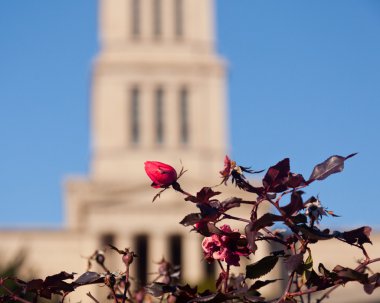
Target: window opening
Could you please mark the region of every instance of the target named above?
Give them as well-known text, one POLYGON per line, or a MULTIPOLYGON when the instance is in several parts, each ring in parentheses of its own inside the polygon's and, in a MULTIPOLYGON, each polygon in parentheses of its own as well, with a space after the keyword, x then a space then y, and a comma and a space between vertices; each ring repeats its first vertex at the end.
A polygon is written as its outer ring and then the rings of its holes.
POLYGON ((185 88, 180 91, 179 95, 180 103, 180 140, 182 144, 187 144, 189 140, 189 130, 188 109, 188 92, 185 88))
POLYGON ((146 235, 138 235, 135 239, 135 245, 136 249, 135 252, 138 257, 134 260, 137 264, 137 282, 141 285, 146 285, 148 271, 147 273, 148 255, 148 236, 146 235))
POLYGON ((158 88, 160 89, 157 89, 155 94, 156 112, 156 123, 155 127, 156 133, 156 142, 160 144, 162 144, 164 140, 164 121, 163 117, 164 113, 163 109, 164 105, 163 103, 164 93, 162 88, 158 88))
POLYGON ((139 120, 139 106, 140 92, 138 88, 134 87, 131 92, 131 98, 130 103, 131 101, 130 112, 130 120, 131 126, 130 124, 131 136, 131 142, 135 144, 139 142, 140 133, 139 120))
POLYGON ((175 23, 175 35, 177 38, 181 38, 183 35, 184 30, 183 25, 183 16, 184 18, 183 9, 183 4, 184 6, 183 0, 174 0, 174 17, 175 23))
POLYGON ((161 36, 162 32, 162 18, 161 13, 162 5, 161 0, 152 0, 154 1, 153 6, 153 29, 154 37, 158 38, 161 36))
POLYGON ((138 38, 140 35, 140 21, 141 23, 140 16, 140 0, 130 0, 132 1, 131 6, 131 19, 132 25, 131 23, 132 29, 132 35, 134 38, 138 38))

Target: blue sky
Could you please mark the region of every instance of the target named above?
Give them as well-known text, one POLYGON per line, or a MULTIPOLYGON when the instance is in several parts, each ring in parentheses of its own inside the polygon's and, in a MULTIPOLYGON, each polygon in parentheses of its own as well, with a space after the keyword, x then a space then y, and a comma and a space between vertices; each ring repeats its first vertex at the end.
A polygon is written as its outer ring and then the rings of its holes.
MULTIPOLYGON (((231 154, 238 162, 259 169, 266 168, 285 157, 290 157, 293 170, 308 177, 314 165, 334 154, 347 155, 353 152, 360 153, 348 161, 344 172, 312 186, 306 192, 311 195, 318 194, 325 205, 343 217, 325 221, 336 226, 356 226, 364 224, 380 227, 380 202, 377 196, 380 167, 380 2, 375 0, 291 1, 217 0, 218 52, 229 60, 229 94, 231 154)), ((97 38, 97 9, 95 0, 81 0, 53 1, 49 0, 27 1, 0 1, 0 137, 2 141, 0 152, 0 227, 61 226, 63 222, 63 197, 62 186, 65 175, 87 173, 90 153, 89 128, 89 93, 92 61, 98 49, 97 38)))

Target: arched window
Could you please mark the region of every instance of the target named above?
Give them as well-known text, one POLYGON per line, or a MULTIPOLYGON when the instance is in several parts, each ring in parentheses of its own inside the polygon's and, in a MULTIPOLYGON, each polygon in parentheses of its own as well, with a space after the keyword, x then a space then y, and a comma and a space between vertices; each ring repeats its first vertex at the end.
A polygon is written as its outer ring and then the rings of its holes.
POLYGON ((162 144, 164 141, 164 92, 162 88, 158 88, 155 92, 155 113, 156 119, 155 123, 156 143, 162 144))
POLYGON ((140 136, 139 113, 139 106, 140 92, 138 87, 134 87, 131 91, 130 96, 129 121, 130 119, 130 133, 131 141, 133 144, 137 144, 139 142, 140 136))
POLYGON ((186 88, 182 88, 179 93, 179 106, 180 114, 179 112, 180 120, 180 142, 183 144, 187 144, 189 140, 189 125, 188 108, 189 104, 188 103, 188 91, 186 88))
POLYGON ((162 32, 162 15, 161 17, 162 11, 162 0, 153 0, 153 30, 154 36, 155 38, 159 38, 161 36, 162 32))
POLYGON ((140 25, 140 12, 141 14, 140 5, 140 0, 131 0, 131 14, 130 18, 131 22, 131 33, 133 38, 138 38, 140 35, 140 30, 141 32, 140 25))
POLYGON ((180 38, 183 36, 184 29, 183 22, 184 24, 183 16, 184 18, 183 8, 184 4, 183 0, 174 0, 174 11, 175 37, 180 38))

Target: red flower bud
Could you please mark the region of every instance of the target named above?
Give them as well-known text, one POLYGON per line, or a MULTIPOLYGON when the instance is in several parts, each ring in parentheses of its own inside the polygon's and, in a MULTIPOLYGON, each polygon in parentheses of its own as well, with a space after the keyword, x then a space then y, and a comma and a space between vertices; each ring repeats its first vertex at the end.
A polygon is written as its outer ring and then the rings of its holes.
POLYGON ((153 181, 152 187, 156 188, 160 188, 160 187, 164 188, 169 186, 176 182, 177 178, 177 173, 175 169, 171 166, 167 164, 156 161, 146 161, 145 164, 145 170, 150 179, 153 181))
POLYGON ((122 256, 122 260, 125 265, 128 266, 133 262, 134 254, 135 253, 128 252, 122 256))

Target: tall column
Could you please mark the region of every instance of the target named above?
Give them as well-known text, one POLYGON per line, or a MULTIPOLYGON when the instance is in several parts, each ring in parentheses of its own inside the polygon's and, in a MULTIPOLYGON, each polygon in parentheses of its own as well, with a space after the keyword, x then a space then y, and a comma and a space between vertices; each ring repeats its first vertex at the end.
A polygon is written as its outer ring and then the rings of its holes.
MULTIPOLYGON (((158 273, 158 264, 163 258, 168 259, 167 242, 167 238, 163 232, 157 231, 153 231, 150 235, 149 239, 148 248, 148 258, 147 263, 148 273, 158 273)), ((157 275, 149 275, 148 278, 148 282, 153 280, 157 275)))
POLYGON ((181 272, 182 270, 184 280, 190 283, 197 283, 203 279, 204 279, 204 271, 203 273, 204 264, 201 262, 204 262, 203 257, 201 246, 201 240, 199 236, 195 233, 191 235, 187 234, 183 236, 183 250, 184 254, 183 258, 184 262, 183 261, 181 272))

